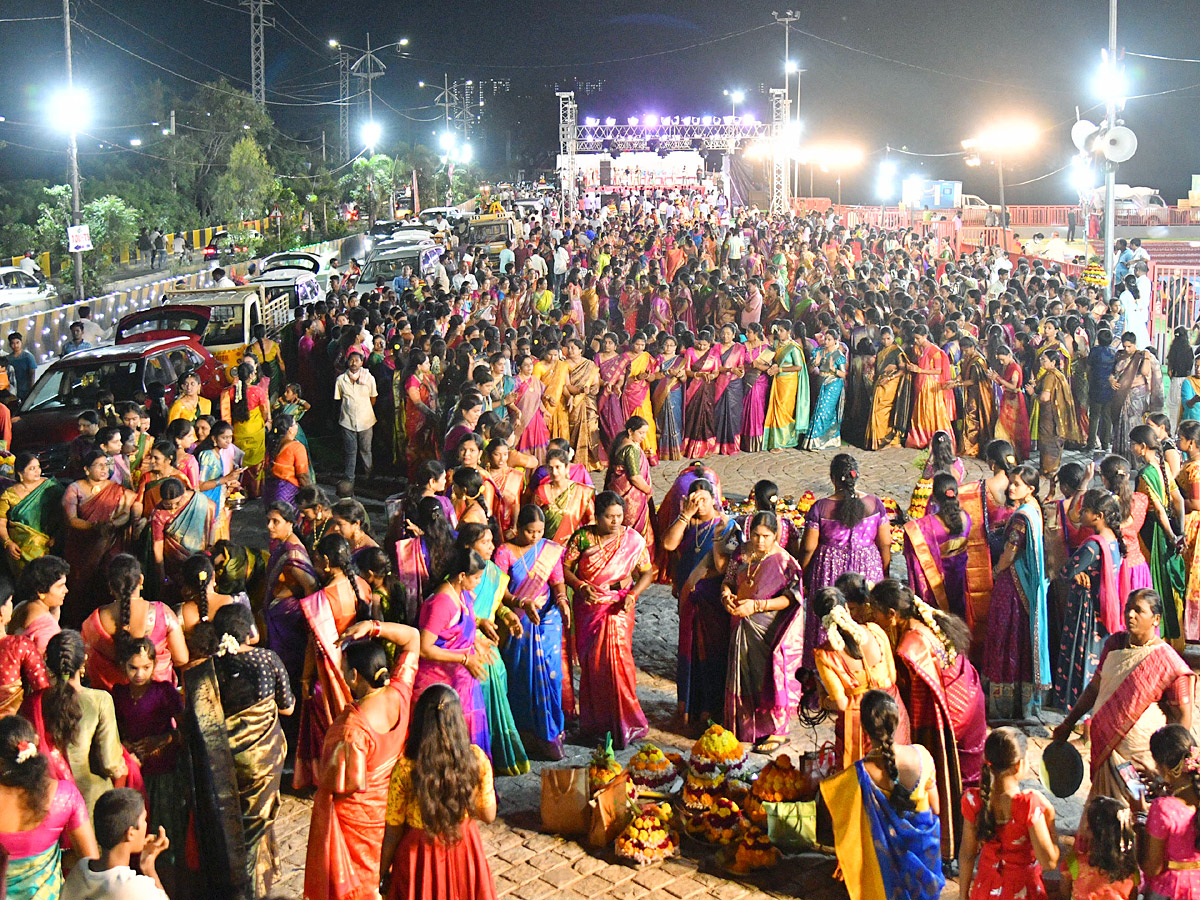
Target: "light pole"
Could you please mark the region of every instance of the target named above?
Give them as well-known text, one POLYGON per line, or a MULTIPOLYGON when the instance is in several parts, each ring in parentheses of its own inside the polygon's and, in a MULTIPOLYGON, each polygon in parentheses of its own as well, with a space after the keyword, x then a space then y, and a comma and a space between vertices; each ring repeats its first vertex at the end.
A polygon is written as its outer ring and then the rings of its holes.
POLYGON ((731 105, 731 113, 733 118, 736 118, 736 106, 744 101, 745 97, 744 92, 740 90, 729 90, 727 89, 722 92, 730 99, 731 105))
MULTIPOLYGON (((773 10, 772 14, 777 24, 783 25, 785 40, 785 47, 784 58, 785 66, 784 89, 784 104, 785 115, 790 115, 789 77, 795 64, 790 60, 790 24, 798 20, 798 15, 795 10, 789 9, 782 14, 773 10)), ((785 174, 785 178, 789 178, 791 174, 790 170, 785 174)))
MULTIPOLYGON (((1106 129, 1111 129, 1116 125, 1118 101, 1117 93, 1120 80, 1118 75, 1116 56, 1117 26, 1117 0, 1109 0, 1108 45, 1104 64, 1107 70, 1105 81, 1106 129)), ((1116 164, 1105 159, 1104 265, 1110 284, 1111 292, 1115 266, 1115 192, 1116 164)))
POLYGON ((385 50, 394 49, 402 56, 406 56, 403 49, 409 45, 409 38, 402 38, 384 45, 372 48, 370 33, 366 33, 366 48, 360 48, 343 44, 333 38, 328 41, 329 46, 339 52, 339 100, 346 116, 345 124, 341 126, 346 144, 346 155, 349 156, 349 128, 348 124, 349 84, 349 74, 365 80, 368 106, 367 124, 374 123, 373 106, 373 81, 386 73, 386 66, 376 54, 385 50), (351 63, 350 56, 346 51, 352 51, 361 55, 351 63))
MULTIPOLYGON (((65 123, 68 133, 68 161, 72 195, 72 223, 75 227, 81 224, 81 191, 76 132, 85 123, 87 98, 74 89, 73 79, 72 42, 70 0, 63 0, 63 15, 66 73, 66 90, 62 98, 64 102, 59 113, 65 113, 65 123)), ((82 251, 75 251, 73 256, 75 298, 77 302, 84 300, 82 261, 82 251)))
POLYGON ((1004 249, 1008 249, 1009 238, 1007 222, 1008 222, 1003 168, 1005 155, 1026 151, 1035 145, 1040 135, 1039 129, 1031 123, 1020 121, 1009 121, 989 127, 976 136, 962 141, 963 150, 991 156, 997 165, 1001 209, 1000 225, 1003 233, 1004 249))

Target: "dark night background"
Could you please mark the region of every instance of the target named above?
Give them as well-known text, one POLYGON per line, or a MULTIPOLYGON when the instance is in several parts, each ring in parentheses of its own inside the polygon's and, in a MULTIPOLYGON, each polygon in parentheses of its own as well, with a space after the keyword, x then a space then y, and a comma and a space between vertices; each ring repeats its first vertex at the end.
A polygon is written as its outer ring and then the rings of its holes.
MULTIPOLYGON (((325 42, 330 36, 357 46, 409 37, 408 60, 385 52, 388 73, 377 81, 376 117, 385 128, 385 146, 397 140, 433 142, 435 91, 416 87, 419 79, 439 84, 445 71, 452 78, 510 79, 515 97, 489 105, 486 118, 507 120, 480 149, 485 168, 503 164, 504 141, 496 132, 514 129, 552 153, 556 146, 554 82, 605 80, 600 93, 577 93, 581 116, 727 113, 724 87, 747 92, 742 110, 769 117, 768 99, 758 85, 781 85, 784 31, 770 19, 777 2, 640 3, 610 0, 587 3, 489 2, 423 3, 281 0, 269 10, 281 27, 267 31, 267 99, 297 104, 299 98, 335 99, 337 71, 325 42)), ((800 114, 813 140, 851 140, 873 153, 858 175, 845 178, 846 200, 871 202, 875 172, 885 144, 930 154, 956 151, 960 141, 993 119, 1018 114, 1050 127, 1036 151, 1005 166, 1010 183, 1038 177, 1065 164, 1073 152, 1067 133, 1077 105, 1084 110, 1098 103, 1091 84, 1107 34, 1106 0, 1013 0, 998 3, 847 0, 839 3, 798 3, 790 54, 805 68, 800 114), (834 40, 876 56, 828 43, 834 40)), ((76 7, 80 24, 167 68, 201 82, 215 79, 219 69, 238 87, 249 88, 248 16, 229 0, 82 0, 76 7), (110 14, 115 13, 146 33, 139 33, 110 14)), ((1157 187, 1171 203, 1186 195, 1192 172, 1200 172, 1200 143, 1194 138, 1200 103, 1200 64, 1126 59, 1132 95, 1192 87, 1128 103, 1124 117, 1140 138, 1138 153, 1117 175, 1120 182, 1157 187)), ((25 148, 61 149, 61 135, 24 124, 45 122, 45 98, 59 83, 63 58, 61 21, 0 23, 0 111, 9 121, 0 125, 0 177, 61 177, 64 156, 25 148)), ((185 95, 193 85, 142 62, 80 29, 75 32, 76 80, 92 91, 99 116, 92 132, 123 144, 136 129, 130 98, 153 79, 185 95)), ((1182 57, 1200 56, 1197 0, 1123 0, 1117 42, 1132 51, 1182 57)), ((967 169, 958 158, 900 157, 900 173, 964 180, 966 190, 996 200, 994 168, 967 169)), ((279 128, 298 139, 336 138, 336 107, 269 106, 279 128)), ((1066 172, 1009 191, 1009 202, 1070 202, 1075 199, 1066 172)), ((53 16, 62 10, 56 0, 3 0, 0 17, 53 16)), ((817 173, 816 194, 829 196, 836 190, 831 176, 817 173)), ((147 149, 159 136, 146 127, 147 149)))

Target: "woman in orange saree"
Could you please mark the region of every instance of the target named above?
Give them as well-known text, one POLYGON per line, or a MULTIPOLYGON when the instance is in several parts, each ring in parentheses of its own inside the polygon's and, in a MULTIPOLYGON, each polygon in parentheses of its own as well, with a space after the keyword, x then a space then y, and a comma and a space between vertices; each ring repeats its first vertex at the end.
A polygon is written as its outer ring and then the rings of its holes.
POLYGON ((62 499, 67 527, 62 556, 71 567, 68 583, 69 595, 60 615, 60 625, 69 628, 78 628, 89 613, 96 597, 106 594, 105 570, 107 562, 121 550, 120 531, 128 521, 135 494, 109 478, 110 464, 107 456, 100 450, 90 451, 83 459, 85 477, 69 485, 62 499))
POLYGON ((324 585, 321 590, 300 600, 310 631, 301 683, 302 689, 300 730, 296 748, 293 786, 299 790, 319 784, 321 777, 320 763, 326 735, 333 722, 353 698, 341 669, 342 655, 339 637, 367 607, 371 589, 358 575, 350 575, 352 560, 349 544, 340 534, 329 533, 318 542, 313 555, 313 566, 324 585))
POLYGON ((547 452, 546 459, 550 474, 549 480, 539 486, 534 494, 534 503, 544 511, 546 522, 545 533, 552 540, 564 545, 577 528, 594 520, 594 488, 572 481, 569 476, 569 460, 565 451, 553 449, 547 452))
POLYGON ((565 581, 574 593, 574 618, 580 666, 579 706, 581 731, 592 739, 610 732, 618 750, 647 734, 649 728, 637 697, 632 644, 636 599, 652 582, 654 572, 645 541, 636 531, 622 525, 626 506, 617 494, 605 490, 596 499, 596 524, 578 529, 567 544, 563 568, 565 581))
POLYGON ((382 843, 389 782, 393 767, 403 751, 409 725, 413 687, 419 652, 419 631, 409 626, 388 622, 366 621, 353 624, 343 635, 342 672, 353 698, 332 724, 325 738, 320 770, 320 780, 314 802, 306 857, 304 895, 308 900, 362 900, 376 896, 380 878, 380 847, 382 843), (399 648, 392 669, 388 672, 386 651, 374 638, 382 638, 399 648))
POLYGON ((905 446, 911 449, 921 449, 929 445, 934 433, 941 430, 953 433, 952 423, 956 416, 954 393, 948 387, 954 380, 954 374, 948 355, 929 339, 928 328, 918 325, 913 329, 914 341, 914 353, 919 354, 918 363, 909 363, 908 368, 913 375, 913 389, 914 399, 913 416, 905 446))
POLYGON ((1021 367, 1014 359, 1012 351, 1007 347, 1001 347, 997 356, 1003 374, 989 370, 992 379, 1002 392, 999 403, 994 429, 995 439, 1008 441, 1015 450, 1018 462, 1027 459, 1030 454, 1030 423, 1023 386, 1024 377, 1021 367))
POLYGON ((626 428, 617 436, 611 455, 611 462, 606 475, 604 490, 614 492, 621 497, 625 505, 625 524, 633 529, 645 539, 648 545, 653 542, 652 520, 654 516, 650 466, 641 448, 641 439, 649 425, 641 416, 632 416, 626 423, 626 428))
POLYGON ((622 398, 622 409, 626 419, 637 414, 647 422, 647 430, 641 441, 641 446, 651 466, 658 463, 658 443, 650 391, 650 382, 655 374, 655 358, 646 351, 646 338, 640 333, 633 336, 631 351, 627 353, 622 398))
POLYGON ((403 410, 403 429, 397 429, 397 434, 403 434, 405 439, 405 457, 411 474, 421 462, 437 456, 434 435, 438 399, 437 384, 430 368, 429 359, 423 351, 414 350, 409 359, 410 373, 403 382, 405 394, 403 405, 397 407, 403 410))
POLYGON ((484 463, 487 476, 495 487, 494 512, 501 531, 501 539, 509 539, 515 531, 516 516, 519 510, 524 476, 522 469, 513 468, 508 465, 510 449, 506 441, 494 439, 486 446, 484 463))
POLYGON ((550 438, 570 438, 570 425, 566 402, 566 387, 570 372, 568 363, 561 357, 561 349, 556 345, 551 345, 545 351, 544 358, 535 364, 533 370, 533 377, 541 381, 544 388, 542 399, 543 415, 550 438))

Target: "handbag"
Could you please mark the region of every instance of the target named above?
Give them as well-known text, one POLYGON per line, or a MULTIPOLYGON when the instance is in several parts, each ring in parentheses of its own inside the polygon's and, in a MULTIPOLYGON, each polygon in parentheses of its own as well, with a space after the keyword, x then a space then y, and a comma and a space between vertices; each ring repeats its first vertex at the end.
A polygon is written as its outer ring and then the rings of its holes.
POLYGON ((613 843, 617 837, 627 826, 633 815, 633 804, 629 790, 629 774, 624 772, 604 785, 594 793, 589 803, 591 816, 587 839, 588 844, 593 847, 602 847, 613 843))
POLYGON ((588 832, 591 819, 588 789, 588 767, 546 768, 541 772, 541 790, 540 807, 543 832, 567 835, 578 835, 588 832))
POLYGON ((776 802, 764 802, 762 806, 767 815, 767 834, 773 844, 781 849, 810 849, 817 845, 817 801, 776 802))

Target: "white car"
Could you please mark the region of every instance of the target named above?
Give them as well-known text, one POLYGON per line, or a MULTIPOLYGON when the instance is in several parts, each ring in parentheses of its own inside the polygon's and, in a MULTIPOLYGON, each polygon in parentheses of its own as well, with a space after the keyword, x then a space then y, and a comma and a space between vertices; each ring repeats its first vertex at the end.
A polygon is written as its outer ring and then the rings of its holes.
POLYGON ((18 267, 4 266, 0 268, 0 306, 4 307, 56 297, 58 291, 48 282, 39 282, 37 278, 25 272, 18 267))
POLYGON ((294 277, 303 274, 312 274, 323 292, 328 290, 330 276, 337 271, 330 267, 328 258, 313 253, 301 251, 283 251, 264 258, 259 264, 259 273, 264 276, 269 274, 277 276, 276 280, 290 276, 294 277))

